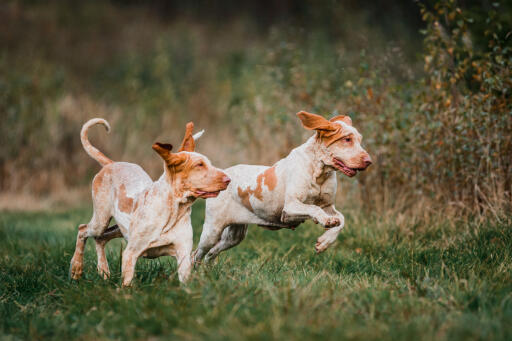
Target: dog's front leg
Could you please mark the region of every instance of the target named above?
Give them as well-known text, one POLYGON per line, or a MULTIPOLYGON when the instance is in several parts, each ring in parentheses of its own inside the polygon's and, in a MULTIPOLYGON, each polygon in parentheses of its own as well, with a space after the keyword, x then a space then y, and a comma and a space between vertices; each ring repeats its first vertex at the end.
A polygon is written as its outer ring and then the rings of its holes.
POLYGON ((186 283, 189 278, 191 272, 192 266, 192 254, 191 256, 192 248, 192 244, 189 245, 177 246, 176 253, 177 260, 178 264, 178 278, 181 283, 186 283))
POLYGON ((297 200, 291 200, 286 202, 282 214, 281 219, 283 223, 288 224, 299 222, 308 219, 312 219, 319 223, 327 228, 329 228, 340 225, 341 221, 338 217, 329 215, 323 210, 319 206, 305 204, 297 200))
POLYGON ((178 278, 181 283, 185 283, 188 279, 190 275, 192 267, 192 259, 193 237, 193 232, 191 223, 189 217, 186 222, 178 227, 178 229, 176 232, 176 238, 173 243, 175 248, 176 253, 176 257, 178 265, 178 278))
POLYGON ((317 240, 315 247, 316 253, 320 253, 324 251, 337 240, 337 238, 344 226, 344 220, 345 222, 344 216, 340 212, 335 209, 334 204, 323 209, 329 215, 336 217, 341 221, 339 225, 328 230, 323 233, 317 240))

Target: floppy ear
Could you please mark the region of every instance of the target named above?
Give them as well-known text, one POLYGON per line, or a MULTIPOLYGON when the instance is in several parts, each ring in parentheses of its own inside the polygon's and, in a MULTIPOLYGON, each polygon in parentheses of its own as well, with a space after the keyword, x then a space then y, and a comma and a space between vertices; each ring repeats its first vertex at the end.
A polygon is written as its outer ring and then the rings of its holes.
POLYGON ((157 142, 155 143, 154 143, 152 147, 162 158, 168 166, 172 166, 174 167, 178 166, 187 160, 188 156, 184 154, 180 154, 174 153, 171 152, 172 148, 172 144, 165 144, 157 142))
POLYGON ((169 158, 166 162, 168 166, 177 167, 186 162, 189 156, 186 154, 170 153, 169 156, 169 158))
POLYGON ((297 115, 306 129, 324 131, 329 131, 336 130, 336 127, 333 126, 330 121, 319 115, 314 114, 303 111, 296 114, 297 115))
POLYGON ((179 152, 183 151, 192 152, 195 150, 195 142, 192 133, 194 126, 193 122, 189 122, 186 126, 186 130, 184 138, 180 147, 178 151, 179 152))
POLYGON ((339 115, 334 117, 329 120, 331 122, 337 121, 341 121, 345 123, 350 126, 352 126, 352 121, 350 117, 345 115, 339 115))
POLYGON ((153 150, 154 150, 161 156, 163 160, 167 162, 170 159, 171 151, 173 147, 171 144, 168 144, 156 142, 152 145, 153 150))

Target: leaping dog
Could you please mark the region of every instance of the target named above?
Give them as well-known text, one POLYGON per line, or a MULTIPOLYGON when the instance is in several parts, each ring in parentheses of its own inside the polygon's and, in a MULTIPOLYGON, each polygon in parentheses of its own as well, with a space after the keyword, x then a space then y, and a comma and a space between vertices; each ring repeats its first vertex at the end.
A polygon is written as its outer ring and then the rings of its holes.
POLYGON ((303 144, 291 151, 289 155, 272 166, 238 165, 224 170, 233 181, 217 198, 206 201, 205 221, 199 244, 194 256, 195 262, 199 262, 205 257, 206 262, 213 259, 221 252, 239 244, 246 236, 248 224, 256 224, 272 230, 283 228, 294 228, 307 219, 311 219, 329 229, 318 238, 315 248, 317 252, 323 252, 333 243, 344 226, 344 217, 335 207, 334 202, 337 185, 335 171, 339 171, 352 178, 359 171, 365 170, 372 162, 370 156, 361 146, 362 136, 352 125, 350 117, 341 115, 328 120, 321 116, 301 111, 297 115, 306 129, 314 130, 315 134, 303 144))

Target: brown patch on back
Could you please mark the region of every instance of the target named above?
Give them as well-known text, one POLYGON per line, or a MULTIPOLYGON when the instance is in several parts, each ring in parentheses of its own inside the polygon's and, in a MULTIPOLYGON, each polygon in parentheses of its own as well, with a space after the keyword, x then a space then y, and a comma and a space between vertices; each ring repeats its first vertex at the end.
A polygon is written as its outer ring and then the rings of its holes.
POLYGON ((127 197, 126 194, 126 188, 124 184, 122 184, 119 189, 118 202, 118 206, 120 210, 121 211, 127 213, 131 213, 133 208, 133 198, 127 197))
POLYGON ((277 184, 277 178, 275 174, 275 167, 271 167, 261 173, 257 177, 257 185, 255 189, 249 187, 243 191, 242 188, 238 187, 238 195, 241 199, 244 206, 252 212, 253 212, 253 209, 249 199, 251 195, 254 195, 258 200, 263 201, 262 189, 263 190, 262 184, 264 184, 270 191, 274 190, 277 184))
POLYGON ((277 178, 275 172, 275 167, 272 167, 268 169, 263 173, 264 180, 264 184, 268 187, 269 191, 273 191, 275 188, 277 184, 277 178))
POLYGON ((108 167, 101 168, 103 169, 94 177, 92 184, 93 193, 95 194, 104 186, 106 179, 106 177, 110 175, 112 171, 110 167, 106 166, 108 167))
POLYGON ((245 190, 242 190, 241 187, 238 187, 238 195, 242 201, 242 204, 248 209, 252 212, 253 212, 253 209, 249 199, 251 189, 249 188, 245 190))

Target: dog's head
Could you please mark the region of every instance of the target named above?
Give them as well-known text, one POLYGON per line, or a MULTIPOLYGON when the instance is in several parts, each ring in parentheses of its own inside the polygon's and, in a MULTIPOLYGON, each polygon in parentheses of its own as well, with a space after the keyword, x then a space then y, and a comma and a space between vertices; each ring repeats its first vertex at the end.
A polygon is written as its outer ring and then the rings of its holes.
POLYGON ((352 122, 349 116, 340 115, 328 120, 321 116, 302 111, 297 114, 305 128, 316 131, 316 137, 319 144, 319 152, 323 163, 336 169, 348 176, 352 177, 356 175, 357 171, 365 170, 372 162, 369 153, 361 147, 362 135, 352 126, 352 122))
POLYGON ((195 140, 201 136, 202 132, 195 135, 192 134, 194 125, 190 121, 186 126, 186 132, 180 148, 177 153, 171 153, 172 145, 168 144, 158 143, 153 144, 153 148, 161 157, 164 161, 165 170, 168 175, 179 188, 184 197, 196 197, 207 198, 216 197, 220 191, 225 190, 231 181, 229 177, 221 170, 213 166, 207 157, 201 154, 194 152, 195 146, 195 140))

